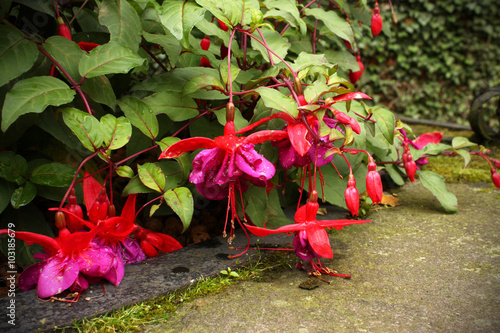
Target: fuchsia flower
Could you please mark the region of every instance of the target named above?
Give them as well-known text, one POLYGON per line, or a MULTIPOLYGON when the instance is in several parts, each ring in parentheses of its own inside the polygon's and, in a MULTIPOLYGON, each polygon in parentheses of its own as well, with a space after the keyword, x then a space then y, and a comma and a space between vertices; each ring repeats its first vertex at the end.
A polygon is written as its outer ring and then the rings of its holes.
POLYGON ((373 204, 377 204, 381 202, 383 198, 383 188, 380 174, 376 170, 376 164, 371 156, 369 158, 369 162, 367 167, 368 171, 366 178, 366 186, 367 192, 373 203, 373 204))
POLYGON ((347 187, 344 194, 347 207, 353 216, 357 216, 358 215, 359 207, 359 193, 356 187, 356 181, 353 174, 351 173, 350 172, 347 187))
POLYGON ((334 275, 319 262, 319 258, 333 258, 333 254, 326 228, 334 228, 340 231, 344 226, 352 224, 360 224, 370 222, 370 220, 317 220, 316 217, 319 207, 317 200, 318 196, 317 192, 313 190, 310 195, 309 201, 303 206, 298 209, 294 216, 295 224, 287 225, 273 230, 249 225, 245 225, 255 236, 264 237, 271 234, 294 232, 294 239, 293 243, 295 252, 298 257, 304 260, 308 260, 313 268, 313 273, 319 271, 327 274, 334 275), (318 259, 318 264, 314 263, 314 259, 318 259))
MULTIPOLYGON (((409 140, 404 129, 400 129, 400 133, 401 132, 404 138, 404 143, 407 143, 413 146, 415 149, 420 150, 430 143, 437 144, 441 142, 443 135, 441 132, 435 132, 425 133, 421 135, 414 140, 409 140)), ((428 163, 427 157, 422 157, 414 162, 418 165, 424 165, 428 163)))
POLYGON ((500 188, 500 174, 492 167, 490 171, 491 171, 491 175, 492 181, 497 188, 500 188))

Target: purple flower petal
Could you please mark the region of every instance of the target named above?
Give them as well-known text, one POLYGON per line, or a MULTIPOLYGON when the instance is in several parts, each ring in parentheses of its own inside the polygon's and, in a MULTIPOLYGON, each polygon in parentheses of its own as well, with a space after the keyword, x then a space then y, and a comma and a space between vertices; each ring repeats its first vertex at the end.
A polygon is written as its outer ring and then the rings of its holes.
POLYGON ((142 250, 136 239, 128 238, 121 242, 118 243, 124 264, 129 264, 141 261, 146 259, 146 256, 142 250))
POLYGON ((262 155, 256 152, 253 144, 242 144, 239 148, 235 156, 235 161, 238 168, 245 173, 250 176, 263 181, 271 179, 275 173, 275 169, 274 165, 270 162, 262 155))
MULTIPOLYGON (((301 238, 299 233, 296 233, 293 240, 294 251, 296 255, 300 258, 304 260, 311 260, 319 257, 316 253, 312 248, 308 241, 301 238)), ((299 232, 305 234, 305 232, 303 231, 299 232)))
POLYGON ((122 259, 118 257, 114 257, 112 261, 112 264, 110 270, 102 277, 109 281, 116 286, 120 284, 123 278, 124 274, 124 265, 122 259))
POLYGON ((76 260, 59 254, 48 259, 40 274, 38 282, 38 296, 41 298, 46 298, 58 294, 67 289, 74 283, 78 276, 80 269, 79 265, 76 260))
POLYGON ((41 271, 46 264, 46 261, 42 261, 31 265, 24 270, 20 275, 18 281, 18 285, 21 289, 25 291, 30 290, 35 288, 38 283, 41 271))
POLYGON ((85 277, 80 273, 75 281, 71 287, 70 286, 70 291, 81 291, 86 289, 89 287, 89 283, 85 277))

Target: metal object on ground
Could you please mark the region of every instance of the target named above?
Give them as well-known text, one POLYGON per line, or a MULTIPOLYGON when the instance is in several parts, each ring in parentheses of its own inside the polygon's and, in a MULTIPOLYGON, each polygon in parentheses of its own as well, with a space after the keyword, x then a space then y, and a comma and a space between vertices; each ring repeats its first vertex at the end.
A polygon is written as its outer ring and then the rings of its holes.
POLYGON ((471 111, 469 115, 469 121, 473 130, 479 138, 483 140, 498 141, 500 140, 500 86, 496 86, 485 90, 475 97, 471 105, 471 111))

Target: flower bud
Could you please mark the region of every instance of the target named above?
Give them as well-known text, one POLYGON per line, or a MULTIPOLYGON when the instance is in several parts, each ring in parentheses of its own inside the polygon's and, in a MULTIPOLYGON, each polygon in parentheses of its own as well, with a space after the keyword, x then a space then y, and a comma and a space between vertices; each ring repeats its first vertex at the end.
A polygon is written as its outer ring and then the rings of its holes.
POLYGON ((374 13, 372 17, 371 24, 371 29, 372 35, 374 38, 378 35, 379 35, 382 29, 383 23, 383 21, 379 13, 380 11, 378 5, 378 3, 374 9, 374 13))
POLYGON ((109 201, 106 195, 104 188, 103 188, 88 213, 89 218, 91 222, 96 223, 100 220, 104 220, 106 219, 108 215, 109 201))
POLYGON ((308 104, 304 96, 305 95, 298 95, 298 99, 300 107, 301 106, 303 106, 308 104))
POLYGON ((405 161, 404 166, 406 172, 411 182, 414 182, 414 179, 416 171, 416 163, 413 161, 412 156, 410 152, 406 153, 406 151, 403 155, 403 160, 405 161), (406 154, 406 158, 405 156, 406 154))
POLYGON ((219 26, 223 31, 228 31, 228 27, 227 26, 224 22, 219 19, 217 19, 219 26))
POLYGON ((349 178, 345 192, 345 199, 347 207, 351 213, 351 215, 356 216, 358 215, 359 207, 359 193, 356 187, 356 182, 353 173, 349 174, 349 178))
MULTIPOLYGON (((77 199, 75 195, 75 191, 73 187, 68 198, 68 204, 64 207, 73 214, 83 219, 83 215, 82 208, 77 203, 77 199)), ((79 231, 84 229, 84 225, 74 216, 69 214, 65 214, 67 228, 72 232, 79 231)))
POLYGON ((491 168, 491 177, 494 184, 497 188, 500 188, 500 175, 495 169, 491 168))
POLYGON ((375 205, 381 202, 383 197, 383 189, 380 174, 376 170, 376 164, 372 159, 368 164, 368 173, 366 177, 366 186, 368 194, 375 205))
POLYGON ((201 40, 200 45, 203 51, 204 50, 208 50, 210 46, 211 43, 209 38, 207 37, 205 37, 201 40))
POLYGON ((66 38, 70 40, 71 40, 71 33, 69 28, 64 23, 63 19, 60 17, 57 18, 58 26, 58 35, 66 38))
POLYGON ((364 66, 360 59, 360 57, 358 54, 357 58, 357 62, 360 68, 360 70, 355 72, 350 71, 349 77, 350 81, 354 84, 359 80, 362 75, 364 71, 364 66))
POLYGON ((66 228, 66 224, 65 217, 64 213, 61 211, 57 211, 55 215, 55 224, 58 229, 61 229, 66 228))

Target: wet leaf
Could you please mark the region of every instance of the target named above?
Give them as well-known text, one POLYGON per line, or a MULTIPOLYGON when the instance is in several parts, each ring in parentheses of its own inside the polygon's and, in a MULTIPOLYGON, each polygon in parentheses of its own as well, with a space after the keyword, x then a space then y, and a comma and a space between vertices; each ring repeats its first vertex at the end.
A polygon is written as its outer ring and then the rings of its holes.
POLYGON ((164 193, 164 198, 169 207, 178 215, 182 222, 184 227, 183 232, 189 227, 192 217, 194 210, 194 202, 193 197, 191 192, 188 188, 184 187, 179 187, 172 190, 169 190, 164 193))

